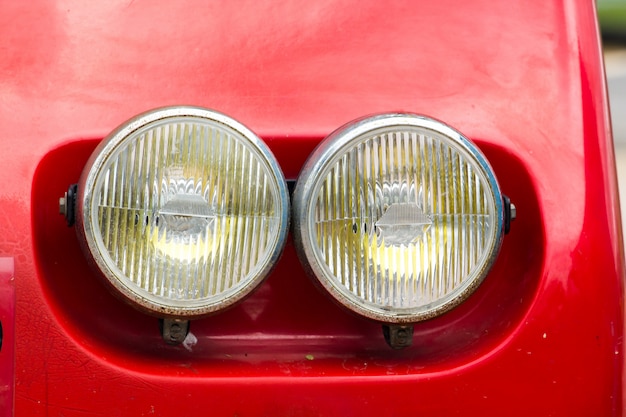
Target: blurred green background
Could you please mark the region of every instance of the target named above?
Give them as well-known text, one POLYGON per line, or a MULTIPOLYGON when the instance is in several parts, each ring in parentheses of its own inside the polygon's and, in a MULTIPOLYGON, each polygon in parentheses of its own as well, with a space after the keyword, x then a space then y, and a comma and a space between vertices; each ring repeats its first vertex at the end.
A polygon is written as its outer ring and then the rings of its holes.
POLYGON ((597 0, 598 17, 600 22, 603 37, 606 42, 622 42, 626 43, 626 0, 597 0))
POLYGON ((622 211, 622 224, 626 227, 626 88, 626 0, 597 0, 598 15, 604 46, 604 56, 611 114, 616 164, 622 211))

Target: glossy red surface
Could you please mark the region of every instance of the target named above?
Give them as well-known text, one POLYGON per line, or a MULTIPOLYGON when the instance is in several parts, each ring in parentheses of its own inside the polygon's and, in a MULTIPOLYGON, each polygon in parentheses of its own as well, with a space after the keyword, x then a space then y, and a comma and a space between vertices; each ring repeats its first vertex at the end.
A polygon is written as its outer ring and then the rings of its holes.
POLYGON ((0 256, 15 257, 16 311, 15 415, 139 415, 488 415, 603 416, 624 414, 624 270, 619 209, 602 62, 592 1, 534 1, 342 2, 184 2, 44 0, 3 4, 0 16, 0 137, 3 151, 0 155, 0 256), (236 118, 263 137, 275 153, 287 177, 293 179, 318 140, 349 120, 376 112, 399 110, 420 113, 445 121, 478 143, 492 164, 503 190, 517 206, 518 215, 494 268, 478 291, 452 312, 416 326, 414 347, 394 352, 382 340, 380 326, 344 312, 314 288, 303 272, 290 241, 276 270, 253 296, 228 312, 191 323, 197 343, 189 349, 162 344, 155 321, 111 297, 85 262, 74 234, 58 213, 58 198, 77 177, 98 140, 123 121, 149 108, 186 103, 212 108, 236 118))

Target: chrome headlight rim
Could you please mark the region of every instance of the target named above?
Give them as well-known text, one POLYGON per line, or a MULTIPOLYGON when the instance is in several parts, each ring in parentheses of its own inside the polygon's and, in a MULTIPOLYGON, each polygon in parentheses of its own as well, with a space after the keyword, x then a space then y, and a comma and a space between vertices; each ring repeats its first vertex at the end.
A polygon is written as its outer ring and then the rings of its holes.
POLYGON ((88 260, 100 273, 104 282, 117 297, 146 313, 163 318, 194 319, 214 314, 235 305, 250 295, 269 275, 278 262, 286 243, 290 222, 290 200, 286 181, 277 160, 267 145, 257 135, 244 125, 227 115, 207 108, 183 105, 163 107, 149 110, 134 117, 123 123, 103 139, 95 149, 85 165, 80 178, 76 195, 76 228, 80 245, 88 260), (246 140, 245 146, 250 146, 254 151, 263 156, 263 162, 272 174, 277 194, 279 226, 272 244, 273 249, 260 268, 254 271, 254 278, 240 285, 223 292, 221 298, 209 302, 201 300, 169 300, 161 302, 136 286, 127 284, 123 279, 119 278, 121 271, 110 258, 107 251, 95 237, 99 227, 93 219, 93 213, 96 205, 93 200, 96 183, 108 160, 116 154, 129 138, 172 120, 181 119, 210 123, 220 126, 246 140))
POLYGON ((439 316, 465 301, 480 285, 484 280, 496 259, 504 236, 505 220, 503 195, 494 173, 487 159, 476 145, 457 130, 438 120, 426 116, 410 113, 382 113, 363 117, 348 123, 333 132, 323 140, 312 153, 300 172, 292 198, 294 242, 299 257, 308 274, 314 278, 314 283, 330 294, 334 301, 355 313, 378 322, 390 324, 412 324, 439 316), (346 290, 327 277, 331 272, 312 244, 314 238, 312 210, 317 199, 319 184, 323 182, 328 172, 338 159, 357 144, 365 136, 373 137, 378 132, 399 128, 416 129, 429 132, 451 143, 480 166, 480 174, 488 185, 489 193, 496 212, 491 249, 485 253, 481 267, 474 273, 475 277, 466 281, 464 285, 439 301, 417 308, 391 310, 357 300, 346 290))

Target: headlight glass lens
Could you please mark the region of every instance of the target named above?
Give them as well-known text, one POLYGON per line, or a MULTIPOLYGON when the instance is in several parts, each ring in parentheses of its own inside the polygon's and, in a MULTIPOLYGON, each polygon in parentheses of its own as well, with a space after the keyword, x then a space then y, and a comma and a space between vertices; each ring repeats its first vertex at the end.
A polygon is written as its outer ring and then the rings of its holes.
POLYGON ((283 247, 288 227, 288 196, 284 179, 272 154, 259 138, 241 124, 217 112, 193 107, 176 107, 156 110, 137 117, 113 132, 94 153, 79 183, 78 210, 79 234, 83 234, 86 248, 111 285, 138 307, 166 316, 199 316, 227 307, 244 297, 258 285, 276 262, 283 247))
POLYGON ((500 247, 503 226, 502 197, 492 171, 482 153, 458 132, 435 120, 408 114, 387 114, 361 120, 340 128, 321 143, 302 170, 294 196, 295 237, 300 256, 320 283, 341 303, 359 313, 374 319, 391 323, 414 322, 432 317, 450 309, 475 289, 485 276, 500 247))

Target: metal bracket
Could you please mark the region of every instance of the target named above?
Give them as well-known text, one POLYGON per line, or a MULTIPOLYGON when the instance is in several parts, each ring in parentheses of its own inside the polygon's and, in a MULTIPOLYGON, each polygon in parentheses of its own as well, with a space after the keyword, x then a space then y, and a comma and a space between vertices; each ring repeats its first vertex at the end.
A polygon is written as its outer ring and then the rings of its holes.
POLYGON ((385 340, 390 347, 394 349, 401 349, 412 346, 413 332, 413 325, 383 325, 383 333, 385 340))
POLYGON ((159 319, 159 325, 160 329, 163 340, 168 344, 172 345, 176 345, 180 344, 184 341, 186 337, 189 332, 189 320, 173 319, 159 319))
POLYGON ((67 192, 59 200, 59 213, 65 217, 68 227, 73 226, 75 221, 75 212, 77 189, 77 184, 73 184, 69 186, 69 187, 67 192))
POLYGON ((293 179, 287 179, 286 181, 288 190, 290 197, 292 196, 296 186, 297 180, 293 179))
POLYGON ((516 205, 512 204, 508 196, 504 195, 503 194, 504 220, 504 230, 505 234, 509 234, 511 222, 516 219, 516 205))

